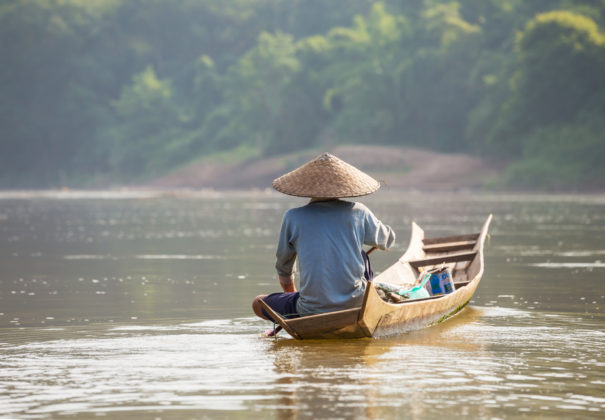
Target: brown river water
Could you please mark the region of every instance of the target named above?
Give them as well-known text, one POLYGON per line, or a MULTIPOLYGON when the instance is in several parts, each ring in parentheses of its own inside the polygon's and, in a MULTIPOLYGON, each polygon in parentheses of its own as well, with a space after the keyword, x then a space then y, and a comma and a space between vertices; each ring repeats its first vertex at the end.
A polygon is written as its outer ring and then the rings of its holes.
POLYGON ((306 201, 270 193, 51 192, 0 192, 0 418, 129 418, 140 419, 237 418, 280 419, 309 418, 507 418, 604 418, 605 400, 605 195, 529 195, 464 193, 452 194, 399 193, 386 190, 360 199, 397 232, 397 244, 392 251, 372 254, 377 273, 396 260, 407 247, 412 220, 420 224, 429 236, 476 232, 490 212, 494 217, 485 251, 485 273, 471 304, 456 317, 429 329, 377 339, 297 341, 282 332, 276 340, 260 337, 269 324, 253 316, 249 304, 255 295, 279 290, 273 266, 276 240, 283 211, 306 201))

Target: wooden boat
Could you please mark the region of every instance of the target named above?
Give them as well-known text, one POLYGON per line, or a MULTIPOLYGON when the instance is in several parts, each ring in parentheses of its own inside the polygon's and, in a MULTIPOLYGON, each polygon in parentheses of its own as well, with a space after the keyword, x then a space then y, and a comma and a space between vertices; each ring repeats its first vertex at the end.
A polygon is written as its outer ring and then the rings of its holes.
POLYGON ((375 287, 367 286, 361 307, 286 320, 261 301, 264 308, 279 325, 293 337, 297 339, 348 338, 376 337, 397 334, 419 329, 440 323, 459 312, 468 304, 480 282, 484 269, 483 247, 492 217, 490 214, 480 232, 446 237, 425 238, 424 232, 416 223, 412 223, 411 237, 408 249, 398 261, 374 278, 374 282, 388 283, 410 288, 415 285, 422 270, 445 265, 450 269, 454 281, 455 291, 449 294, 434 296, 423 299, 409 300, 398 303, 390 303, 383 300, 379 295, 375 287))

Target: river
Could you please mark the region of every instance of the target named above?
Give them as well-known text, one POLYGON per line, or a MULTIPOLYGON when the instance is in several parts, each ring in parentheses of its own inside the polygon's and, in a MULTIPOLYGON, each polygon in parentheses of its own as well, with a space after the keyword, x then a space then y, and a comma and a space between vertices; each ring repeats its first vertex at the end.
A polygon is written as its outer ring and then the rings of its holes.
POLYGON ((295 341, 282 331, 277 339, 262 338, 260 333, 271 325, 253 316, 249 304, 256 295, 279 290, 273 266, 276 240, 282 215, 288 208, 303 204, 305 200, 264 192, 239 193, 98 191, 94 192, 0 192, 0 418, 146 418, 169 419, 194 418, 439 418, 456 415, 478 418, 543 417, 602 417, 605 406, 605 195, 564 195, 395 192, 387 189, 360 199, 397 232, 397 245, 389 252, 372 253, 374 270, 379 272, 397 259, 407 247, 412 220, 421 225, 429 236, 476 232, 490 212, 494 217, 485 251, 485 273, 471 304, 457 316, 437 326, 420 331, 378 339, 295 341))

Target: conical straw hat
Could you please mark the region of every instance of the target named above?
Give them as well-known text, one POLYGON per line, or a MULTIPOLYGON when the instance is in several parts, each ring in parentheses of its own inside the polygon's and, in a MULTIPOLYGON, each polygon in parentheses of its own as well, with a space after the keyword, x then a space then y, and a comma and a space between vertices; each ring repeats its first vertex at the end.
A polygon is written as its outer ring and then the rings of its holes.
POLYGON ((356 197, 366 195, 375 191, 380 187, 380 183, 370 176, 331 154, 324 153, 311 161, 288 173, 274 180, 272 185, 278 191, 289 195, 305 197, 331 198, 356 197))

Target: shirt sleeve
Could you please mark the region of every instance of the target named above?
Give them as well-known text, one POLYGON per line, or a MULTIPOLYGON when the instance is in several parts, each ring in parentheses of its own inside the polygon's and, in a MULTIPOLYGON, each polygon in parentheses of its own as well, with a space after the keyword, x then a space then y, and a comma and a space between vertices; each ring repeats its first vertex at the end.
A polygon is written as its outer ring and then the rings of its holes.
POLYGON ((277 272, 280 276, 290 276, 293 272, 293 268, 297 253, 293 244, 293 240, 292 227, 289 221, 288 212, 286 212, 283 219, 279 237, 276 255, 277 259, 275 265, 277 272))
POLYGON ((364 244, 371 246, 375 246, 383 250, 389 249, 395 241, 395 234, 391 227, 383 223, 375 217, 373 213, 368 209, 366 209, 365 220, 364 226, 365 224, 364 244))

